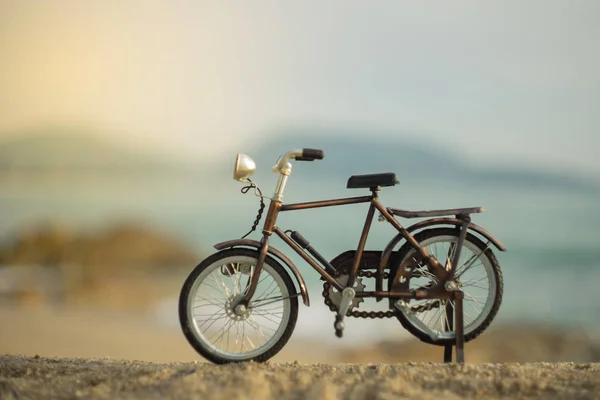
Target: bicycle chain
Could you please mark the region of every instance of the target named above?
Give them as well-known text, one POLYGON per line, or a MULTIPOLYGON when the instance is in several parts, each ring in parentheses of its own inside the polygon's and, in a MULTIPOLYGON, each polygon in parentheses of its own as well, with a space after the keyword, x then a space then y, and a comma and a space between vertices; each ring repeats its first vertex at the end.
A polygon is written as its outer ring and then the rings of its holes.
MULTIPOLYGON (((345 316, 357 318, 365 318, 376 319, 391 318, 395 316, 395 311, 391 310, 385 311, 349 311, 345 316)), ((337 313, 338 310, 329 297, 329 291, 332 285, 328 282, 325 282, 323 286, 323 290, 322 294, 324 298, 324 303, 329 307, 330 311, 337 313)), ((422 312, 431 310, 440 306, 442 301, 436 300, 434 301, 416 306, 412 306, 411 309, 414 312, 422 312)), ((377 275, 372 271, 366 271, 358 270, 358 277, 373 278, 377 275)), ((348 270, 343 270, 334 275, 335 279, 341 275, 348 274, 348 270)), ((383 279, 388 279, 390 274, 384 271, 383 279)))

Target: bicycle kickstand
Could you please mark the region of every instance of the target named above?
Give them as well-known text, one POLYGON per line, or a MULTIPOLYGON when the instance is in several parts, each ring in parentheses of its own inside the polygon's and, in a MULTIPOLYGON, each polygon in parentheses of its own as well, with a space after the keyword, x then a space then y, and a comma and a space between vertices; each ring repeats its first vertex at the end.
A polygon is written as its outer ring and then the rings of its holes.
POLYGON ((448 364, 452 362, 452 347, 456 348, 456 362, 460 364, 465 364, 465 339, 464 335, 465 331, 464 327, 463 308, 463 302, 464 294, 460 291, 456 291, 454 294, 454 315, 451 313, 448 315, 451 325, 453 321, 456 328, 456 340, 453 345, 452 343, 444 346, 444 363, 448 364), (454 317, 454 321, 450 319, 454 317))
POLYGON ((444 346, 444 363, 452 363, 453 347, 456 349, 456 362, 464 365, 464 327, 463 304, 464 292, 457 290, 453 292, 454 302, 455 300, 454 315, 450 311, 447 316, 449 325, 449 329, 452 329, 454 324, 456 337, 455 342, 444 346))
POLYGON ((353 300, 355 296, 355 289, 348 287, 343 289, 342 294, 342 300, 341 298, 339 309, 334 322, 335 333, 338 338, 343 338, 343 331, 345 326, 344 319, 348 311, 349 307, 353 300))
POLYGON ((464 324, 463 307, 463 303, 464 293, 461 291, 457 291, 454 293, 455 301, 455 316, 456 330, 455 328, 456 336, 456 363, 464 364, 465 360, 464 351, 464 324))

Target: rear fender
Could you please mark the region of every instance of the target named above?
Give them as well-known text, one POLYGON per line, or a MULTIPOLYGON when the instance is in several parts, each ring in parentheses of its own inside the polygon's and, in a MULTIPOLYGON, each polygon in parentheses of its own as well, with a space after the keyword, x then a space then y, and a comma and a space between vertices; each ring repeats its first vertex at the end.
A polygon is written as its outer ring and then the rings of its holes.
MULTIPOLYGON (((462 226, 463 220, 455 218, 433 218, 413 224, 405 230, 411 234, 416 231, 433 226, 445 226, 447 225, 462 226)), ((378 269, 379 276, 383 276, 382 274, 384 269, 388 264, 390 256, 398 243, 404 238, 399 232, 388 244, 383 251, 382 254, 378 269)), ((490 241, 498 250, 503 251, 507 250, 503 243, 498 240, 497 238, 484 228, 471 222, 468 229, 477 233, 490 241)), ((382 280, 377 280, 377 291, 382 291, 382 280)))
MULTIPOLYGON (((427 227, 438 225, 448 225, 461 226, 464 221, 460 219, 456 218, 435 218, 419 222, 410 226, 407 230, 410 233, 414 232, 427 227)), ((491 242, 498 250, 502 251, 506 251, 507 249, 501 241, 488 231, 480 226, 470 222, 468 229, 477 233, 485 238, 491 242)))
MULTIPOLYGON (((296 279, 298 285, 302 296, 303 302, 306 306, 310 306, 310 302, 305 281, 298 269, 289 258, 280 251, 270 246, 266 252, 276 258, 286 266, 293 274, 296 279)), ((234 247, 246 247, 260 249, 261 245, 259 241, 248 239, 236 239, 218 243, 212 246, 218 250, 234 247)))

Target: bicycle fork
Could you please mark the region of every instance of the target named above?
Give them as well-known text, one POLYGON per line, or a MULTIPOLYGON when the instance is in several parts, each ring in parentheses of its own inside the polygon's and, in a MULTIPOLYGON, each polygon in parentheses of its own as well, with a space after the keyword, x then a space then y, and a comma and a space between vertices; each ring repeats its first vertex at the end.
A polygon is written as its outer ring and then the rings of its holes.
POLYGON ((261 242, 261 246, 259 250, 259 255, 257 261, 257 263, 244 291, 245 293, 244 297, 238 301, 238 305, 242 304, 247 307, 252 297, 255 293, 259 280, 260 275, 262 270, 268 249, 268 242, 269 236, 265 233, 261 242))
POLYGON ((259 255, 257 261, 254 272, 251 277, 245 291, 247 292, 241 300, 237 303, 248 306, 252 297, 255 293, 266 257, 269 245, 269 239, 275 227, 275 223, 281 206, 281 201, 271 201, 264 225, 263 230, 263 236, 260 243, 259 255))

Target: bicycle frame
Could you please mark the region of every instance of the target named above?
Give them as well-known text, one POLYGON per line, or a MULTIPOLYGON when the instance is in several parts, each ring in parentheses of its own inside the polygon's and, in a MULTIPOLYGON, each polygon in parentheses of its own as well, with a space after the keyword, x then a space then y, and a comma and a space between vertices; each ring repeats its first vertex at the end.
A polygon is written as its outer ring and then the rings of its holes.
MULTIPOLYGON (((328 282, 334 287, 341 291, 345 287, 352 287, 356 279, 362 255, 371 226, 375 211, 379 211, 381 214, 420 255, 429 266, 440 282, 437 288, 429 290, 382 291, 382 273, 388 258, 383 256, 379 264, 376 291, 356 291, 356 297, 399 298, 431 299, 450 298, 454 296, 454 292, 443 289, 445 283, 453 277, 453 268, 446 269, 438 260, 430 256, 425 248, 422 248, 408 230, 402 226, 378 199, 379 187, 371 189, 372 195, 328 200, 289 204, 284 204, 279 200, 272 200, 270 204, 263 228, 263 237, 260 244, 258 261, 248 289, 243 301, 249 302, 253 295, 256 288, 269 245, 269 237, 274 233, 278 236, 299 255, 328 282), (301 247, 283 231, 275 225, 279 212, 356 204, 360 203, 370 203, 368 211, 353 263, 346 286, 342 286, 327 270, 336 269, 324 260, 320 264, 316 261, 301 247)), ((462 227, 451 264, 455 266, 459 259, 462 247, 470 221, 469 216, 462 216, 462 227)))

